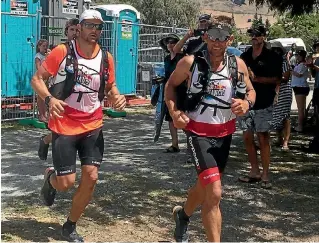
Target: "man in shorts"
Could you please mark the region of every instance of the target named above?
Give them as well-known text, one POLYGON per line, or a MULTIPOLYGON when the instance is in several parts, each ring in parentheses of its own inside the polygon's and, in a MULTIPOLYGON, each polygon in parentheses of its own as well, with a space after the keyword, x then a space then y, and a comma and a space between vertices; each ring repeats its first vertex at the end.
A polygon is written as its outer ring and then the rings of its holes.
MULTIPOLYGON (((45 135, 40 138, 38 153, 39 158, 42 160, 47 160, 47 157, 50 143, 52 142, 52 133, 48 133, 50 134, 45 135)), ((75 39, 78 33, 77 26, 79 24, 79 20, 75 18, 73 19, 68 20, 65 26, 65 30, 64 33, 67 38, 68 41, 75 39)))
POLYGON ((244 116, 239 119, 240 128, 244 131, 243 133, 244 141, 249 161, 251 165, 251 169, 248 175, 239 177, 239 181, 246 183, 252 183, 261 181, 261 186, 267 189, 271 188, 271 184, 269 180, 270 150, 270 137, 269 132, 271 129, 271 125, 274 99, 276 94, 276 86, 280 81, 282 77, 282 57, 266 47, 265 39, 267 31, 264 25, 259 25, 248 30, 248 34, 251 36, 252 46, 245 52, 241 56, 248 68, 249 75, 256 93, 256 101, 253 109, 244 116), (256 146, 254 142, 254 134, 256 131, 259 142, 263 170, 261 174, 257 158, 256 146))
POLYGON ((46 168, 44 176, 44 183, 40 193, 45 205, 50 206, 54 203, 56 191, 66 191, 74 186, 76 175, 76 156, 78 152, 81 163, 81 180, 73 198, 71 210, 69 215, 62 228, 62 235, 68 242, 84 242, 83 237, 76 232, 76 224, 92 197, 98 177, 98 169, 102 161, 104 149, 104 142, 102 130, 103 124, 103 115, 101 103, 105 93, 109 102, 118 110, 124 109, 126 102, 124 95, 120 95, 115 83, 114 64, 112 55, 107 52, 103 54, 98 42, 104 25, 101 14, 95 10, 85 10, 81 15, 77 27, 80 35, 69 43, 59 45, 53 50, 33 77, 31 82, 34 90, 44 100, 49 109, 50 117, 48 125, 52 133, 52 154, 54 168, 46 168), (53 92, 62 91, 63 95, 69 83, 73 84, 67 96, 63 100, 53 97, 53 92), (43 80, 47 80, 52 77, 50 89, 48 89, 43 80), (64 84, 63 88, 59 90, 60 84, 64 84))
POLYGON ((198 54, 186 56, 181 60, 167 82, 165 92, 165 100, 174 123, 175 127, 187 130, 187 139, 198 176, 197 183, 189 191, 185 207, 177 206, 173 209, 173 213, 176 225, 174 235, 176 242, 188 242, 188 235, 187 231, 190 217, 197 207, 201 206, 201 215, 208 242, 219 242, 221 238, 221 214, 219 206, 222 192, 221 177, 228 159, 232 137, 236 129, 236 116, 243 116, 253 104, 255 100, 255 93, 249 79, 247 67, 243 61, 236 57, 231 58, 225 53, 228 45, 234 39, 230 31, 231 27, 223 23, 217 23, 204 34, 203 38, 207 45, 207 49, 198 54), (206 92, 197 103, 190 102, 191 105, 196 105, 195 109, 185 107, 186 113, 178 109, 176 104, 177 98, 176 89, 184 80, 188 80, 188 94, 196 95, 201 92, 206 92), (247 92, 244 99, 234 98, 234 81, 233 77, 247 87, 247 92), (232 76, 231 71, 235 60, 237 64, 238 71, 232 76))

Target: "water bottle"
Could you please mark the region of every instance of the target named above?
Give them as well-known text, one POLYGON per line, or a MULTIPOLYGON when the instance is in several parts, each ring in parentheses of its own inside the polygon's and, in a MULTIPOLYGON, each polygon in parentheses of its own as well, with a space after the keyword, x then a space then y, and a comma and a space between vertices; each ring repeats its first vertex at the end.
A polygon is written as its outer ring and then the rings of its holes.
POLYGON ((242 81, 238 81, 236 85, 235 98, 242 99, 244 100, 246 96, 246 83, 242 81))

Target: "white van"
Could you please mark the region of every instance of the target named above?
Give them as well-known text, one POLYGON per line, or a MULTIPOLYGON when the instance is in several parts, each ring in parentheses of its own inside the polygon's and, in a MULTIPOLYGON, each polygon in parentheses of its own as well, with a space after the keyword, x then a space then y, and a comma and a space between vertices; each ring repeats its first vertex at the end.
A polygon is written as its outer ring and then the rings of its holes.
POLYGON ((279 42, 283 45, 287 52, 288 51, 289 51, 291 47, 292 44, 295 43, 298 49, 301 47, 306 51, 307 51, 304 42, 301 38, 279 38, 277 39, 269 40, 270 43, 275 42, 279 42))

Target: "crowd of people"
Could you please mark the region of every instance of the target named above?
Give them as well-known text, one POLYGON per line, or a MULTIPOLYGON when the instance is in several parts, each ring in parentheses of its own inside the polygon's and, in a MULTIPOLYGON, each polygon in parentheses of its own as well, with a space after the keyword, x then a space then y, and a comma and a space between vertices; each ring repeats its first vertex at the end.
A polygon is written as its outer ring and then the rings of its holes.
MULTIPOLYGON (((275 130, 278 134, 278 144, 285 150, 289 150, 290 124, 290 113, 293 88, 298 106, 298 126, 293 129, 301 133, 304 129, 306 97, 309 93, 308 79, 310 70, 314 71, 316 80, 313 103, 318 109, 319 85, 319 59, 315 56, 308 60, 306 51, 293 49, 287 54, 284 48, 276 42, 271 45, 266 42, 267 31, 264 25, 253 26, 248 31, 253 46, 244 53, 230 47, 234 39, 229 20, 225 18, 213 20, 209 14, 199 16, 198 30, 191 30, 182 38, 173 33, 162 39, 159 43, 168 54, 164 60, 165 67, 164 92, 166 107, 164 116, 169 125, 172 143, 164 152, 179 153, 178 129, 182 129, 187 138, 188 161, 194 164, 198 176, 196 184, 188 191, 188 196, 184 205, 174 207, 173 214, 176 225, 173 238, 178 242, 188 242, 188 226, 192 215, 200 205, 203 225, 209 242, 219 242, 221 238, 221 226, 222 218, 219 206, 222 194, 222 175, 226 167, 232 142, 232 135, 236 130, 236 121, 243 132, 243 139, 251 167, 249 173, 237 179, 243 183, 259 183, 261 188, 269 190, 272 186, 270 175, 271 149, 270 144, 270 131, 275 130), (260 150, 262 170, 260 170, 257 154, 260 150)), ((53 166, 45 170, 41 196, 45 205, 49 206, 53 205, 57 191, 65 191, 74 186, 76 175, 76 154, 78 153, 81 163, 81 181, 73 198, 71 210, 62 228, 62 237, 71 242, 84 242, 83 237, 76 232, 76 224, 92 198, 104 152, 102 101, 105 95, 115 109, 121 110, 125 108, 125 97, 119 93, 115 83, 114 62, 111 53, 102 51, 98 43, 104 24, 101 14, 94 10, 85 10, 78 19, 73 19, 67 22, 65 31, 68 41, 49 50, 47 40, 40 40, 37 45, 37 53, 35 57, 36 72, 30 82, 38 97, 39 118, 48 124, 49 134, 40 138, 38 154, 40 159, 46 160, 50 143, 52 143, 52 152, 53 166)), ((316 133, 309 149, 319 147, 318 122, 316 133)), ((319 52, 319 42, 314 45, 315 50, 319 52)))

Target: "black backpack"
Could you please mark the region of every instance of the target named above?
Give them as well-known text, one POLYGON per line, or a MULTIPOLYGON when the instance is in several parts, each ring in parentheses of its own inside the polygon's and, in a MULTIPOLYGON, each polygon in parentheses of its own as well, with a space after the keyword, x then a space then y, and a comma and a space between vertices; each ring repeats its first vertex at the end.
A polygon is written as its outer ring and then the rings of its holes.
POLYGON ((81 100, 83 93, 89 93, 98 92, 98 97, 101 102, 103 101, 105 94, 104 95, 105 85, 109 78, 109 69, 108 56, 107 52, 101 50, 102 52, 102 57, 100 71, 100 78, 101 82, 100 87, 98 91, 94 90, 87 92, 75 92, 74 89, 76 82, 78 74, 78 62, 72 42, 70 41, 64 43, 67 49, 65 69, 66 75, 66 79, 62 82, 52 85, 49 89, 49 91, 53 97, 58 98, 56 99, 64 100, 69 97, 73 93, 79 93, 78 102, 81 100))
MULTIPOLYGON (((186 111, 190 112, 196 110, 201 103, 204 96, 207 95, 207 88, 209 76, 209 72, 210 68, 207 62, 204 57, 202 52, 195 53, 195 58, 190 70, 192 73, 194 68, 195 64, 197 64, 199 74, 200 78, 199 77, 199 82, 202 86, 201 92, 196 93, 192 93, 187 86, 187 81, 183 82, 181 85, 176 88, 177 98, 177 107, 179 110, 186 111)), ((238 76, 238 68, 236 56, 232 55, 227 55, 228 61, 228 66, 230 73, 233 87, 236 88, 237 83, 239 79, 238 76)), ((244 75, 240 73, 241 76, 244 75)))

